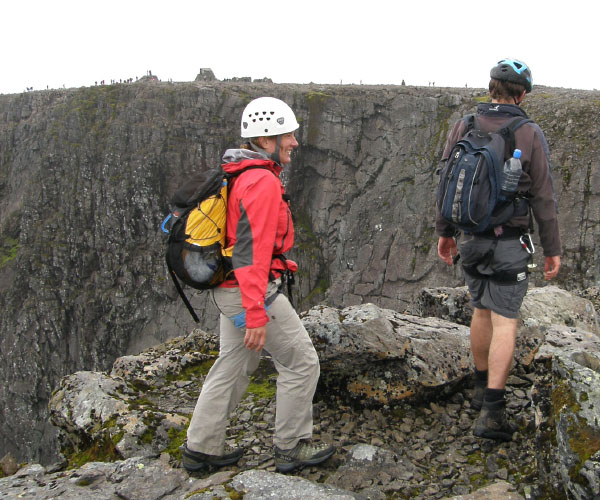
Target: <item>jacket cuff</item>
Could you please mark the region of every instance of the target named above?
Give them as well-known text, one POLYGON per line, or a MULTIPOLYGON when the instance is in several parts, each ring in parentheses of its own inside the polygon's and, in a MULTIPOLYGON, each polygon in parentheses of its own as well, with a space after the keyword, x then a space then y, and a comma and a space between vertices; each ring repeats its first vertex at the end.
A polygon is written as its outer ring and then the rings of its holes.
POLYGON ((246 310, 246 328, 250 329, 254 328, 258 328, 266 325, 269 321, 269 319, 264 308, 259 309, 252 309, 246 310))

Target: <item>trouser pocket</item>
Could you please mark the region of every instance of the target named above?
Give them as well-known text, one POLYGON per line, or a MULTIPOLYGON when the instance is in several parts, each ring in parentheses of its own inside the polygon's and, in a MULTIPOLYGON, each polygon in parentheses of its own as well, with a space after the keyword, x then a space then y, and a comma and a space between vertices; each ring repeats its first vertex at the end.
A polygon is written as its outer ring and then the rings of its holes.
MULTIPOLYGON (((213 299, 221 314, 231 321, 236 328, 242 329, 246 328, 246 312, 242 305, 241 293, 239 288, 221 288, 213 289, 213 299)), ((268 311, 276 298, 278 294, 278 290, 281 283, 279 279, 268 284, 265 301, 265 310, 268 311)))

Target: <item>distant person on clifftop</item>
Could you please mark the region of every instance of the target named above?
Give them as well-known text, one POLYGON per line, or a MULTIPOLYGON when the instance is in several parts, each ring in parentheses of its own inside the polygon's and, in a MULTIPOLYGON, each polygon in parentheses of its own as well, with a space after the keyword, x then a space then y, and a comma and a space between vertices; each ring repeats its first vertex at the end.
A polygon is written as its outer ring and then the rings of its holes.
MULTIPOLYGON (((475 387, 471 407, 477 410, 481 409, 473 431, 476 436, 505 441, 511 440, 514 428, 506 419, 505 387, 513 359, 521 304, 527 291, 529 271, 534 267, 532 256, 534 249, 529 232, 533 229, 532 212, 538 225, 539 235, 545 258, 544 278, 549 281, 557 276, 560 266, 561 245, 556 204, 551 175, 548 144, 540 127, 533 122, 525 122, 514 131, 515 148, 521 151, 520 163, 522 171, 516 170, 515 185, 519 203, 507 222, 481 233, 464 234, 459 247, 465 279, 474 309, 470 330, 471 348, 475 365, 475 387)), ((479 103, 475 118, 478 130, 485 132, 496 132, 517 117, 528 118, 520 105, 533 86, 531 71, 524 62, 505 58, 491 69, 489 87, 491 103, 479 103)), ((436 227, 439 257, 450 266, 457 260, 457 240, 459 235, 454 226, 442 217, 437 206, 436 227)), ((467 130, 467 120, 461 119, 455 123, 449 134, 442 157, 444 163, 455 145, 467 130)))
POLYGON ((287 197, 279 176, 283 168, 290 163, 293 150, 299 146, 294 133, 299 126, 293 111, 284 101, 270 97, 261 97, 250 102, 243 111, 241 122, 241 135, 247 142, 238 149, 228 149, 223 156, 223 171, 236 175, 231 181, 227 203, 226 248, 233 246, 232 264, 233 275, 219 287, 212 289, 214 302, 220 312, 220 354, 205 380, 187 432, 187 441, 182 452, 183 466, 190 472, 209 466, 223 466, 237 463, 243 454, 243 449, 225 447, 226 429, 230 414, 240 401, 249 383, 249 377, 258 366, 263 348, 269 353, 278 372, 274 442, 274 458, 276 469, 281 472, 289 472, 300 466, 320 464, 336 452, 332 445, 312 442, 313 420, 313 398, 320 372, 318 356, 307 332, 287 297, 280 292, 283 277, 297 269, 297 265, 283 256, 294 244, 294 229, 287 197))

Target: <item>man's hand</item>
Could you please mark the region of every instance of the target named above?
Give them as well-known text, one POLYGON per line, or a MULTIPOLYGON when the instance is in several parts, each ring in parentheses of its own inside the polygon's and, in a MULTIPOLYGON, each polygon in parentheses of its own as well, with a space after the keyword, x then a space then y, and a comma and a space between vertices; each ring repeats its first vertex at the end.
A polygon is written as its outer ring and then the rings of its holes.
POLYGON ((455 239, 452 237, 440 237, 438 241, 438 254, 441 259, 449 265, 453 265, 453 256, 456 256, 458 251, 455 239))
POLYGON ((560 260, 560 256, 553 256, 549 257, 545 257, 544 276, 544 280, 551 280, 556 277, 559 271, 561 264, 560 260))
POLYGON ((264 347, 266 336, 266 326, 255 328, 247 328, 245 336, 244 341, 245 346, 250 350, 254 350, 258 352, 264 347))

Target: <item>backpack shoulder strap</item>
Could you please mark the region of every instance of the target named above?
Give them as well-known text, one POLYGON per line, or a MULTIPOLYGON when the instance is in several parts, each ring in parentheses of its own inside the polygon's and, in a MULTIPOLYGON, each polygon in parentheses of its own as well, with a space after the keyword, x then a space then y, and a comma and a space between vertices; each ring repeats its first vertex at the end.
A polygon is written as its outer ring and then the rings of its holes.
POLYGON ((515 117, 514 119, 509 122, 506 126, 506 127, 510 128, 513 132, 520 127, 526 123, 528 123, 534 121, 529 118, 525 117, 515 117))
POLYGON ((200 321, 192 306, 184 292, 182 287, 177 278, 175 272, 170 264, 168 257, 166 261, 169 273, 180 296, 195 322, 199 323, 200 321))
POLYGON ((463 119, 466 125, 466 128, 465 133, 475 128, 476 122, 476 115, 472 113, 464 116, 463 119))
POLYGON ((249 166, 244 168, 237 172, 233 173, 224 173, 224 177, 227 179, 228 185, 228 189, 231 189, 233 186, 233 181, 247 171, 257 169, 261 169, 271 171, 272 174, 275 175, 268 167, 257 165, 249 166))
POLYGON ((515 117, 502 127, 499 129, 498 133, 500 133, 504 139, 506 144, 505 153, 505 159, 512 155, 516 146, 515 141, 515 131, 523 125, 527 123, 534 121, 524 117, 515 117))
POLYGON ((252 165, 254 166, 249 166, 242 169, 237 172, 233 173, 224 173, 225 176, 229 179, 231 179, 239 176, 245 172, 249 170, 257 169, 270 170, 268 167, 264 166, 256 165, 252 165))

